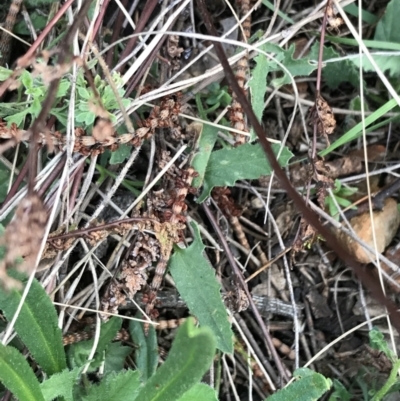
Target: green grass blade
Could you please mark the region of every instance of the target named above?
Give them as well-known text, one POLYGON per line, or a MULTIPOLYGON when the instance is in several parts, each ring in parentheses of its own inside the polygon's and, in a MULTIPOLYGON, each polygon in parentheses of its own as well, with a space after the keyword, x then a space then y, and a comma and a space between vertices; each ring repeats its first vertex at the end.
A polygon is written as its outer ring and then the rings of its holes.
MULTIPOLYGON (((387 50, 400 51, 400 44, 392 42, 386 42, 374 40, 364 40, 363 42, 367 48, 376 49, 387 50)), ((333 43, 338 43, 358 47, 358 43, 355 39, 326 35, 326 39, 333 43)))
POLYGON ((177 333, 168 357, 166 361, 146 383, 138 395, 134 400, 143 401, 176 401, 186 392, 200 381, 202 377, 209 368, 214 358, 216 342, 214 337, 208 328, 195 328, 192 319, 188 319, 180 328, 177 333))
MULTIPOLYGON (((15 325, 15 330, 36 361, 47 375, 51 375, 59 372, 66 368, 66 359, 62 339, 62 334, 58 326, 57 313, 50 299, 40 284, 34 279, 32 285, 20 313, 15 325)), ((0 308, 8 320, 12 319, 16 311, 22 296, 22 291, 15 290, 8 292, 0 287, 0 308)), ((20 279, 24 276, 14 271, 10 271, 8 275, 20 279)))
MULTIPOLYGON (((293 20, 284 13, 283 12, 278 10, 278 16, 287 22, 291 24, 295 24, 294 20, 293 20)), ((274 12, 275 10, 275 8, 274 4, 267 0, 262 0, 263 5, 264 5, 269 9, 274 12)))
POLYGON ((4 386, 10 390, 19 401, 44 401, 44 399, 39 386, 39 383, 30 366, 22 354, 16 349, 10 346, 5 346, 0 343, 0 380, 4 385, 4 386))
MULTIPOLYGON (((353 140, 358 138, 362 133, 362 122, 360 122, 328 147, 328 148, 324 150, 319 153, 321 156, 325 156, 334 150, 343 145, 353 140)), ((396 100, 392 99, 386 103, 373 113, 366 118, 364 123, 366 127, 367 127, 388 112, 394 108, 397 104, 396 100)))

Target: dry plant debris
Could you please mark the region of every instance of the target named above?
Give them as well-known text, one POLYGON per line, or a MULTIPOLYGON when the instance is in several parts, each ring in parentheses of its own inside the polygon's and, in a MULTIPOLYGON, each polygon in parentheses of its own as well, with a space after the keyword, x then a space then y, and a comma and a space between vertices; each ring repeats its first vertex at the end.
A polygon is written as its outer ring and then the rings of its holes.
MULTIPOLYGON (((15 211, 14 217, 5 229, 3 241, 6 251, 0 266, 0 280, 10 290, 18 283, 7 275, 7 269, 14 264, 28 275, 33 271, 48 222, 52 227, 42 256, 47 266, 36 273, 48 293, 54 292, 58 302, 95 308, 106 322, 110 313, 128 315, 135 306, 131 301, 140 295, 146 318, 158 321, 159 354, 166 355, 171 348, 171 334, 189 314, 185 303, 164 306, 159 289, 179 287, 167 270, 177 246, 189 249, 194 243, 192 227, 187 227, 188 216, 200 226, 205 249, 201 255, 216 277, 223 300, 237 323, 232 360, 222 370, 219 400, 228 400, 235 394, 241 399, 263 400, 291 377, 296 366, 302 366, 328 342, 360 322, 361 317, 352 313, 357 285, 344 269, 355 261, 366 264, 376 257, 341 230, 331 230, 350 256, 344 266, 326 249, 324 238, 309 222, 309 210, 299 208, 299 194, 320 212, 317 221, 326 226, 336 222, 326 217, 324 206, 337 178, 352 183, 368 172, 374 174, 374 190, 380 190, 387 175, 396 174, 398 158, 398 115, 381 117, 366 138, 367 158, 357 139, 361 131, 355 129, 360 120, 360 101, 368 112, 386 104, 387 93, 370 68, 365 67, 365 98, 358 99, 358 71, 350 55, 359 51, 340 36, 353 40, 331 0, 318 10, 313 2, 281 2, 279 11, 248 0, 233 1, 237 16, 221 2, 203 1, 218 32, 258 47, 272 58, 246 51, 239 60, 234 52, 241 50, 228 43, 236 60, 233 66, 238 88, 230 83, 226 67, 224 74, 218 73, 218 48, 191 64, 211 42, 193 32, 207 33, 208 22, 192 2, 148 1, 133 9, 134 34, 123 23, 126 16, 113 2, 102 2, 93 17, 94 25, 74 23, 79 32, 80 57, 69 53, 73 37, 70 30, 66 36, 70 42, 34 55, 35 49, 18 59, 25 50, 2 31, 0 38, 0 64, 13 66, 13 73, 0 68, 2 102, 0 108, 0 151, 5 162, 14 163, 19 172, 15 180, 5 168, 12 185, 0 210, 3 221, 15 211), (203 153, 208 161, 215 151, 239 149, 258 128, 241 99, 256 86, 260 91, 252 96, 252 106, 265 129, 262 137, 280 142, 281 152, 295 156, 285 168, 297 198, 275 167, 275 174, 256 181, 253 176, 243 177, 237 166, 244 160, 231 160, 229 174, 242 180, 223 177, 203 206, 198 203, 199 190, 192 187, 193 179, 205 180, 208 162, 198 174, 191 163, 195 154, 203 153), (116 197, 127 193, 134 198, 135 205, 117 205, 116 197), (102 218, 101 209, 112 206, 122 218, 102 218), (174 35, 146 35, 147 30, 174 30, 174 35), (67 107, 70 101, 77 101, 73 114, 67 107), (99 293, 100 303, 94 304, 94 287, 99 293), (11 44, 18 50, 7 60, 11 44), (21 193, 26 181, 29 187, 28 196, 21 193), (252 388, 248 388, 250 368, 253 374, 252 388), (240 27, 235 23, 251 11, 240 27), (28 164, 25 143, 31 144, 28 164), (252 277, 243 288, 240 278, 252 277), (302 113, 310 110, 310 125, 302 113), (91 250, 104 244, 102 254, 91 250), (12 108, 26 99, 23 109, 12 108), (76 84, 76 95, 72 94, 70 83, 76 84), (191 124, 202 126, 194 134, 191 124), (298 252, 287 258, 290 248, 298 252), (80 78, 71 69, 74 62, 80 78), (55 221, 47 221, 54 210, 55 221), (82 275, 74 269, 83 265, 82 275), (201 117, 201 124, 191 121, 201 117), (262 296, 254 294, 262 288, 262 296)), ((378 251, 384 254, 398 265, 397 235, 400 222, 397 190, 380 198, 384 208, 372 210, 378 251)), ((366 340, 363 331, 351 338, 332 348, 312 366, 330 377, 347 377, 345 352, 355 352, 366 340)), ((364 39, 397 44, 397 37, 379 37, 379 29, 389 33, 388 22, 371 18, 385 13, 383 4, 363 4, 364 39)), ((44 33, 31 45, 33 50, 65 29, 64 8, 60 8, 51 24, 39 28, 33 16, 33 28, 44 33)), ((69 334, 64 337, 65 346, 92 338, 94 331, 91 323, 84 328, 67 328, 77 312, 67 308, 63 324, 69 334)), ((374 248, 369 211, 349 219, 354 235, 374 248)), ((13 30, 22 1, 14 0, 4 16, 6 30, 13 30)), ((386 373, 393 365, 373 363, 381 357, 369 349, 359 360, 386 373)), ((337 198, 340 208, 351 208, 361 190, 353 198, 337 198)), ((399 70, 392 65, 385 70, 396 83, 400 77, 399 70)), ((208 294, 201 277, 192 284, 199 293, 208 294)), ((115 340, 131 341, 125 327, 115 340)), ((8 192, 8 183, 0 183, 0 194, 8 192)), ((45 0, 39 10, 50 16, 45 0)), ((28 10, 36 0, 25 0, 28 10)), ((20 25, 14 31, 22 36, 20 25)))
MULTIPOLYGON (((354 231, 355 235, 369 246, 374 249, 373 227, 375 228, 376 245, 376 249, 379 254, 383 253, 384 251, 392 241, 398 230, 400 223, 400 214, 397 203, 393 198, 387 198, 381 211, 377 210, 373 211, 373 226, 371 223, 370 212, 363 213, 362 215, 353 217, 349 222, 354 231)), ((375 254, 368 251, 360 244, 353 239, 347 234, 340 230, 336 230, 336 234, 342 243, 357 260, 362 263, 369 263, 376 258, 375 254)))

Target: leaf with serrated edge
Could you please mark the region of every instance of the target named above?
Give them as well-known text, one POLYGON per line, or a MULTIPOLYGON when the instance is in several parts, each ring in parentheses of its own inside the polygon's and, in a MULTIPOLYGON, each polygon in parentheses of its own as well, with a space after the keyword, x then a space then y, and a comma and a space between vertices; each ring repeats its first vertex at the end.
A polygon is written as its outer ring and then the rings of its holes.
POLYGON ((196 223, 192 221, 191 225, 194 232, 194 242, 186 249, 181 249, 175 246, 175 251, 170 260, 169 267, 177 288, 181 296, 185 301, 191 313, 198 318, 201 327, 208 326, 217 338, 217 347, 222 351, 228 353, 232 353, 233 349, 233 335, 227 315, 226 309, 221 296, 221 284, 216 280, 215 272, 203 255, 205 247, 201 240, 199 229, 196 223))
POLYGON ((62 397, 66 401, 73 401, 73 388, 83 368, 75 368, 72 370, 66 369, 59 373, 53 375, 42 383, 40 385, 41 390, 43 394, 45 401, 49 401, 53 400, 57 397, 62 397))
MULTIPOLYGON (((258 120, 261 121, 264 109, 265 102, 264 99, 266 91, 267 83, 267 76, 269 72, 269 68, 270 60, 262 54, 260 54, 253 60, 257 63, 251 74, 251 78, 248 85, 249 85, 251 96, 251 104, 254 112, 258 120)), ((254 141, 257 137, 253 127, 250 132, 250 142, 254 141)), ((262 45, 260 50, 267 51, 266 47, 262 45)))
MULTIPOLYGON (((282 65, 284 65, 292 77, 301 76, 306 76, 310 75, 313 71, 317 69, 317 65, 309 63, 309 58, 294 59, 293 56, 295 50, 295 46, 293 43, 288 49, 283 51, 283 54, 278 55, 276 58, 282 65)), ((279 71, 283 72, 283 76, 275 79, 271 82, 274 87, 280 87, 283 85, 292 83, 292 80, 288 73, 282 69, 282 67, 276 63, 272 61, 270 65, 271 71, 279 71)))
MULTIPOLYGON (((62 334, 58 326, 58 320, 56 311, 49 297, 39 283, 34 279, 32 285, 22 307, 15 325, 15 330, 36 361, 48 376, 60 372, 66 368, 66 361, 62 338, 62 334)), ((10 292, 0 288, 0 308, 4 313, 8 320, 12 319, 16 311, 22 296, 22 291, 13 290, 10 292)), ((10 270, 8 274, 14 278, 22 279, 23 275, 14 271, 10 270)))
POLYGON ((199 382, 212 363, 215 353, 216 341, 210 329, 206 327, 198 328, 194 327, 193 319, 189 318, 179 329, 176 336, 166 361, 146 383, 136 398, 137 401, 175 401, 192 387, 199 382))
POLYGON ((298 379, 286 387, 278 391, 266 399, 265 401, 316 401, 331 388, 332 384, 331 380, 318 373, 316 373, 309 369, 305 368, 299 368, 294 373, 294 377, 298 379))
POLYGON ((16 349, 10 346, 5 346, 0 343, 0 380, 11 392, 20 401, 44 401, 44 399, 39 386, 39 383, 33 371, 23 355, 16 349))
POLYGON ((154 326, 150 326, 148 335, 146 336, 143 329, 143 323, 136 321, 130 321, 129 330, 133 341, 136 345, 135 356, 135 360, 138 371, 141 373, 141 381, 145 382, 155 373, 158 363, 158 349, 157 338, 154 326))
POLYGON ((140 386, 140 379, 139 381, 140 374, 136 371, 129 370, 127 371, 122 371, 118 373, 111 373, 103 378, 99 385, 93 385, 89 388, 87 396, 82 396, 81 401, 112 401, 116 400, 121 401, 133 401, 137 396, 140 386))
MULTIPOLYGON (((212 152, 207 167, 204 180, 203 192, 198 200, 199 203, 203 202, 210 194, 211 190, 216 186, 233 186, 237 180, 248 179, 257 179, 265 175, 270 175, 272 171, 271 167, 260 144, 245 144, 232 149, 224 149, 212 152)), ((286 166, 288 162, 293 155, 286 146, 284 147, 280 154, 278 162, 282 167, 286 166)), ((273 143, 272 148, 276 156, 282 146, 273 143)))
POLYGON ((206 384, 200 383, 194 386, 176 401, 218 401, 217 395, 215 390, 206 384))
MULTIPOLYGON (((322 73, 325 83, 332 89, 336 89, 342 82, 349 82, 355 87, 359 86, 360 77, 358 68, 349 60, 339 60, 334 62, 323 63, 322 73)), ((335 51, 333 47, 324 46, 323 53, 323 61, 340 58, 340 54, 335 51)), ((314 60, 315 64, 318 62, 320 42, 316 42, 312 47, 308 56, 310 60, 314 60)))
POLYGON ((113 342, 109 344, 107 350, 104 361, 104 374, 108 374, 112 372, 118 372, 124 369, 126 359, 128 355, 132 353, 133 349, 132 347, 122 345, 120 341, 118 342, 113 342))

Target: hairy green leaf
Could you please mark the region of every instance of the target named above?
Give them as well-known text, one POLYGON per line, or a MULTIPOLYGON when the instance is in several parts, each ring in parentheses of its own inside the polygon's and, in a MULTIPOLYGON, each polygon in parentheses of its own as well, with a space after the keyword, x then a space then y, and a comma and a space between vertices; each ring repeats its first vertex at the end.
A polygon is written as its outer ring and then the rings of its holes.
POLYGON ((81 398, 82 401, 111 401, 115 400, 122 401, 133 401, 136 397, 139 390, 140 382, 139 378, 140 376, 137 371, 127 370, 129 371, 122 371, 118 373, 112 373, 104 377, 99 385, 92 385, 89 389, 87 395, 81 398))
MULTIPOLYGON (((62 334, 58 326, 57 313, 50 299, 40 284, 34 279, 32 285, 21 310, 15 325, 15 330, 34 358, 39 364, 45 373, 49 375, 60 372, 66 368, 66 361, 62 338, 62 334)), ((0 308, 4 313, 8 320, 12 319, 16 311, 22 296, 22 291, 13 290, 8 292, 0 287, 0 308)), ((23 275, 14 271, 9 271, 9 275, 15 278, 21 279, 23 275)), ((23 283, 27 282, 24 278, 23 283)))
POLYGON ((232 353, 233 349, 233 335, 221 294, 221 286, 215 276, 215 272, 203 255, 205 246, 202 242, 199 230, 196 223, 192 221, 191 225, 194 233, 194 242, 186 249, 181 249, 175 246, 175 251, 170 260, 169 268, 180 294, 185 301, 191 313, 198 318, 201 327, 207 326, 211 329, 217 340, 217 347, 222 351, 228 353, 232 353))
POLYGON ((82 368, 76 368, 72 370, 66 369, 59 373, 53 375, 48 379, 39 385, 45 400, 48 401, 54 400, 57 397, 62 397, 66 401, 73 401, 73 389, 80 375, 82 368))
POLYGON ((200 383, 194 386, 188 391, 181 396, 178 401, 218 401, 217 395, 215 390, 206 384, 200 383))
POLYGON ((168 356, 167 360, 145 384, 136 398, 139 401, 175 401, 196 384, 198 383, 204 374, 209 368, 213 360, 216 348, 216 341, 209 328, 205 327, 199 328, 194 328, 193 319, 188 319, 179 329, 168 356))
POLYGON ((201 131, 197 143, 197 147, 196 152, 191 164, 198 174, 198 176, 193 179, 193 187, 198 188, 203 184, 204 177, 207 165, 212 151, 218 135, 218 130, 216 127, 203 123, 201 131))
POLYGON ((298 379, 266 399, 266 401, 316 401, 331 388, 332 384, 331 380, 318 373, 306 368, 299 368, 294 373, 294 377, 298 379))
MULTIPOLYGON (((263 149, 259 144, 246 144, 232 149, 224 149, 212 152, 206 170, 204 181, 203 191, 198 200, 199 203, 203 202, 210 194, 211 190, 216 186, 233 186, 237 180, 246 179, 257 179, 264 175, 270 175, 272 171, 271 167, 265 156, 263 149)), ((282 166, 286 166, 288 162, 293 155, 286 146, 284 147, 280 154, 278 162, 282 166)), ((272 144, 273 152, 277 155, 281 147, 279 144, 272 144)))
POLYGON ((374 39, 379 41, 400 43, 400 32, 398 24, 399 23, 398 19, 400 14, 400 2, 397 0, 391 0, 387 5, 386 10, 383 16, 378 23, 376 28, 375 35, 374 39))
POLYGON ((0 344, 0 380, 4 385, 7 388, 12 392, 19 401, 44 401, 44 399, 39 386, 39 383, 33 371, 24 357, 19 351, 12 347, 0 344))
POLYGON ((130 321, 129 330, 133 341, 136 345, 135 356, 135 360, 137 368, 141 375, 141 381, 145 382, 155 373, 158 363, 158 348, 156 332, 154 327, 150 326, 148 335, 146 336, 143 329, 143 323, 136 321, 130 321))

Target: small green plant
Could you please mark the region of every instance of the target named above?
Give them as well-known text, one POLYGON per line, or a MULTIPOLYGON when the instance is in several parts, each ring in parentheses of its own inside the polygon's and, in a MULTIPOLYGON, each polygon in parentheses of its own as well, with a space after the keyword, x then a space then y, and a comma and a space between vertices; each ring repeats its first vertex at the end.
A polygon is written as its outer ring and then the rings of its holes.
MULTIPOLYGON (((18 92, 18 98, 16 102, 0 103, 0 118, 3 118, 9 124, 14 123, 21 129, 27 117, 32 120, 38 116, 47 93, 47 85, 40 76, 36 76, 25 69, 17 80, 19 85, 18 92), (22 97, 27 95, 26 100, 22 97)), ((75 125, 88 130, 92 127, 97 115, 96 108, 101 105, 96 105, 96 98, 80 70, 77 75, 76 86, 76 98, 77 110, 75 114, 75 125)), ((68 107, 68 103, 62 101, 62 99, 70 95, 71 81, 68 77, 63 77, 60 82, 56 97, 55 105, 49 113, 57 118, 61 131, 67 125, 68 107)), ((100 97, 102 106, 109 113, 109 117, 113 122, 116 118, 113 114, 119 107, 114 94, 110 85, 98 75, 94 79, 94 85, 100 97)), ((112 78, 118 91, 119 96, 122 98, 124 93, 123 84, 119 74, 114 71, 112 78)), ((3 81, 9 77, 12 72, 0 66, 0 81, 3 81)), ((131 103, 131 99, 122 99, 122 103, 126 108, 131 103)))
MULTIPOLYGON (((70 346, 66 353, 63 347, 62 335, 57 323, 57 314, 49 297, 39 283, 34 280, 28 295, 19 314, 15 327, 17 334, 39 366, 42 374, 36 374, 23 354, 12 345, 0 345, 0 380, 14 395, 19 401, 50 401, 58 397, 67 401, 80 400, 93 401, 97 400, 144 401, 167 401, 190 400, 216 401, 215 391, 207 386, 200 384, 200 380, 211 364, 215 354, 216 339, 208 327, 196 328, 190 319, 182 325, 177 334, 166 362, 156 370, 158 360, 156 336, 153 329, 147 337, 143 335, 143 326, 137 322, 132 322, 130 326, 132 337, 138 344, 136 351, 136 369, 124 369, 124 362, 127 356, 133 352, 132 348, 123 346, 119 343, 113 344, 112 340, 121 326, 122 318, 113 318, 102 326, 94 358, 88 361, 94 339, 70 346), (97 372, 101 365, 103 372, 97 383, 93 383, 87 374, 97 372)), ((11 294, 0 288, 0 308, 9 321, 15 314, 23 292, 14 289, 11 294)), ((26 284, 22 275, 14 271, 9 274, 26 284)))
MULTIPOLYGON (((356 193, 358 189, 354 187, 349 187, 342 184, 340 180, 336 179, 335 182, 335 187, 332 191, 332 194, 329 194, 325 199, 325 204, 328 208, 330 214, 334 219, 339 220, 340 215, 339 214, 339 210, 337 205, 344 207, 342 208, 347 208, 351 206, 352 202, 346 199, 356 193)), ((351 209, 357 209, 354 205, 351 209)))

